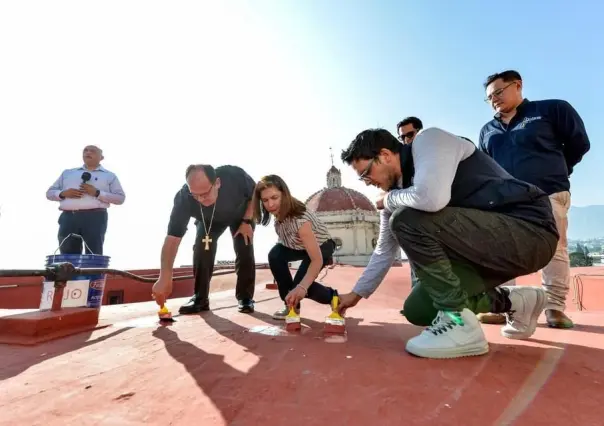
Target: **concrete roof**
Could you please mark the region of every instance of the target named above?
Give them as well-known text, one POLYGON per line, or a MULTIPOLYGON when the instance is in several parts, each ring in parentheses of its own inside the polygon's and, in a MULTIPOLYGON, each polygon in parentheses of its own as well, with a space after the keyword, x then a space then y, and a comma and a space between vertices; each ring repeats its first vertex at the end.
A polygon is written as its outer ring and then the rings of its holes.
MULTIPOLYGON (((404 341, 420 332, 397 313, 409 289, 408 267, 393 268, 376 294, 349 311, 347 341, 326 341, 322 334, 322 322, 329 308, 304 300, 302 310, 304 328, 300 334, 286 334, 270 314, 282 306, 276 291, 257 287, 255 315, 238 314, 232 290, 211 294, 212 311, 192 316, 178 316, 172 326, 159 326, 154 302, 102 307, 100 321, 110 326, 31 347, 0 346, 0 425, 225 425, 380 425, 534 425, 601 425, 604 409, 599 397, 604 381, 604 287, 598 278, 583 280, 586 311, 578 312, 571 302, 569 315, 577 325, 573 330, 554 330, 541 325, 530 341, 512 341, 499 336, 499 326, 484 325, 491 349, 487 356, 444 361, 415 358, 404 351, 404 341)), ((335 267, 323 281, 345 292, 351 288, 363 268, 335 267)), ((185 298, 167 303, 175 314, 185 298)), ((518 280, 538 284, 536 275, 518 280)))

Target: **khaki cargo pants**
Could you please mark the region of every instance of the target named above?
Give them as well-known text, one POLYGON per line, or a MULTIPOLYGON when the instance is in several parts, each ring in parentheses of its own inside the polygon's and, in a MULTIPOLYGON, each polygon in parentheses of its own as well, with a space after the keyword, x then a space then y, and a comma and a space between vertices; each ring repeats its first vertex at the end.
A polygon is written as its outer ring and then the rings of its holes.
MULTIPOLYGON (((570 287, 570 261, 568 251, 568 242, 567 238, 568 224, 568 212, 570 208, 571 200, 570 192, 564 191, 549 195, 557 227, 560 237, 555 255, 550 262, 542 271, 542 285, 548 296, 548 302, 545 309, 564 311, 566 306, 566 300, 570 287)), ((511 280, 503 285, 515 285, 515 280, 511 280)))

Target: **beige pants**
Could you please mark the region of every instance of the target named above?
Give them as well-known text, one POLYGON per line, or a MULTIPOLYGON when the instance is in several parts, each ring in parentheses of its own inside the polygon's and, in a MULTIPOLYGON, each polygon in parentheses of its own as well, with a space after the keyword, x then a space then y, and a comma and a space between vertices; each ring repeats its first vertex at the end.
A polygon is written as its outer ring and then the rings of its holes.
MULTIPOLYGON (((550 262, 542 271, 542 285, 548 296, 548 302, 545 309, 564 311, 566 306, 566 298, 570 288, 570 260, 569 260, 567 235, 568 225, 568 213, 571 201, 571 197, 568 191, 556 193, 549 195, 557 227, 560 237, 555 255, 550 262)), ((507 282, 503 286, 516 286, 515 279, 507 282)))

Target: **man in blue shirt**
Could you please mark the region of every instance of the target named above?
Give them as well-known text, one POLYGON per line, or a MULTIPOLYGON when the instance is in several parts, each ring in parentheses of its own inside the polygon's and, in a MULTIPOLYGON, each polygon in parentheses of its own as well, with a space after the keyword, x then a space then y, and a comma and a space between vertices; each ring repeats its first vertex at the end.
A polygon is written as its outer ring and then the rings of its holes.
POLYGON ((560 238, 556 253, 552 260, 542 271, 542 284, 548 295, 548 302, 545 312, 548 326, 560 328, 569 328, 573 326, 572 322, 564 313, 566 299, 570 285, 570 265, 567 247, 568 210, 571 206, 569 177, 573 170, 590 148, 590 143, 583 121, 577 112, 568 102, 557 99, 533 101, 523 98, 522 91, 523 84, 520 74, 512 69, 488 77, 484 85, 486 92, 486 100, 496 112, 493 120, 484 125, 480 132, 479 141, 479 148, 490 156, 514 177, 535 185, 548 194, 551 202, 560 238))
POLYGON ((84 164, 80 167, 64 170, 58 178, 47 191, 46 196, 48 200, 59 202, 59 209, 61 213, 58 220, 59 226, 58 238, 61 254, 81 254, 84 248, 86 254, 93 254, 102 255, 107 227, 108 217, 108 210, 111 205, 122 205, 125 200, 125 193, 117 176, 112 172, 104 168, 100 163, 104 158, 102 150, 98 146, 90 145, 84 148, 82 156, 84 164))

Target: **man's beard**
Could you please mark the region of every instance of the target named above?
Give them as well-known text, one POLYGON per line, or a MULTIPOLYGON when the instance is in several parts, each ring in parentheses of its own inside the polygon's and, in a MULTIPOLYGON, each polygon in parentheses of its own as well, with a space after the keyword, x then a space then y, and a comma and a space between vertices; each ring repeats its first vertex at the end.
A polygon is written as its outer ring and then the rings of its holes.
POLYGON ((398 179, 397 175, 396 177, 396 173, 393 169, 389 174, 389 189, 395 186, 396 186, 398 179))

